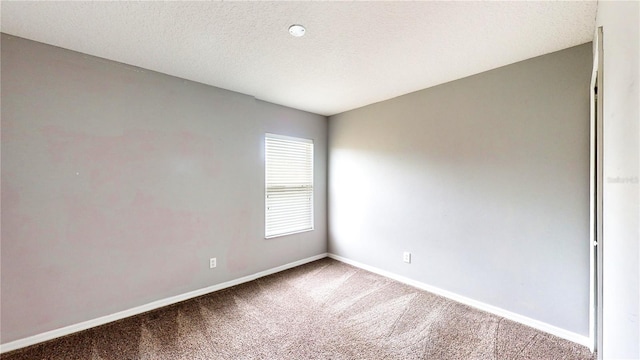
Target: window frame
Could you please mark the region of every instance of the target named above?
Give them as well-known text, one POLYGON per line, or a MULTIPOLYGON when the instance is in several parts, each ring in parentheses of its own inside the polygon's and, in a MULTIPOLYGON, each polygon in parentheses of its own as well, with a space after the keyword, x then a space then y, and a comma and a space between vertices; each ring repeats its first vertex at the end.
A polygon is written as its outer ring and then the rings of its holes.
POLYGON ((264 228, 265 234, 265 239, 272 239, 278 237, 307 232, 315 229, 314 213, 315 195, 315 183, 314 179, 315 169, 315 146, 313 139, 302 138, 270 133, 265 133, 264 138, 264 173, 265 177, 264 182, 264 194, 265 224, 264 228), (268 139, 279 140, 308 144, 310 145, 310 154, 309 163, 306 163, 305 166, 310 166, 310 206, 309 217, 308 219, 311 227, 297 230, 268 233, 269 225, 269 205, 268 198, 270 194, 269 189, 269 162, 268 139))

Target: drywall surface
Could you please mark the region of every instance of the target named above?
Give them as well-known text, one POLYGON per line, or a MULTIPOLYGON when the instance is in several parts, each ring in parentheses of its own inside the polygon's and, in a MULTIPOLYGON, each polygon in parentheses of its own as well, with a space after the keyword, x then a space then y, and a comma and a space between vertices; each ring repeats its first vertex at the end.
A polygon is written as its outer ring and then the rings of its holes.
POLYGON ((2 34, 2 174, 1 287, 2 343, 8 342, 230 280, 326 252, 326 170, 327 118, 258 101, 252 97, 2 34), (315 145, 315 231, 264 240, 264 132, 314 139, 315 145), (209 257, 217 257, 217 269, 209 270, 209 257))
POLYGON ((589 293, 589 89, 593 53, 589 43, 473 76, 330 117, 329 124, 329 252, 525 316, 588 337, 589 293), (403 251, 411 252, 411 265, 403 262, 403 251))
POLYGON ((599 1, 598 6, 597 25, 603 27, 603 77, 604 85, 601 93, 603 102, 604 130, 603 238, 602 242, 603 260, 603 296, 602 305, 603 319, 602 348, 598 351, 606 359, 640 359, 640 194, 639 190, 640 132, 640 2, 617 2, 599 1))

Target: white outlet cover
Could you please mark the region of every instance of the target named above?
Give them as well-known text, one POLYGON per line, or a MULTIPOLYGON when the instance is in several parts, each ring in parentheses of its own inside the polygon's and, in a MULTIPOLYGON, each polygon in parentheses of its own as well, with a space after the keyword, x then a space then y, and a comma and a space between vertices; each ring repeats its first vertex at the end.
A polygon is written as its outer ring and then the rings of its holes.
POLYGON ((210 264, 209 264, 211 269, 216 267, 217 265, 217 263, 216 258, 210 258, 210 264))
POLYGON ((404 252, 403 257, 403 261, 407 263, 411 263, 411 253, 409 252, 404 252))

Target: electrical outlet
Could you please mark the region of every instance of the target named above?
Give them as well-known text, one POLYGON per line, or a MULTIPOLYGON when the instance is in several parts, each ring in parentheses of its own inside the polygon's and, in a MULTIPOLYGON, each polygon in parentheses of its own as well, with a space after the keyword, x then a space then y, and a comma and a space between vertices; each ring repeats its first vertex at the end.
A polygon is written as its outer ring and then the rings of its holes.
POLYGON ((409 252, 404 252, 403 255, 403 261, 406 263, 411 263, 411 253, 409 252))
POLYGON ((210 269, 216 268, 217 264, 216 258, 210 258, 210 263, 209 261, 210 269))

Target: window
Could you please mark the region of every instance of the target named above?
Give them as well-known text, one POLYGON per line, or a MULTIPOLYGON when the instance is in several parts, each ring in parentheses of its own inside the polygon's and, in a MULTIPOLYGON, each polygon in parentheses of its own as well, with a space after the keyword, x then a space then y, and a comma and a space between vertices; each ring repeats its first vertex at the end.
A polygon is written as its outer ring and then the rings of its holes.
POLYGON ((313 230, 313 140, 303 139, 271 134, 265 134, 265 237, 269 238, 306 231, 313 230))

